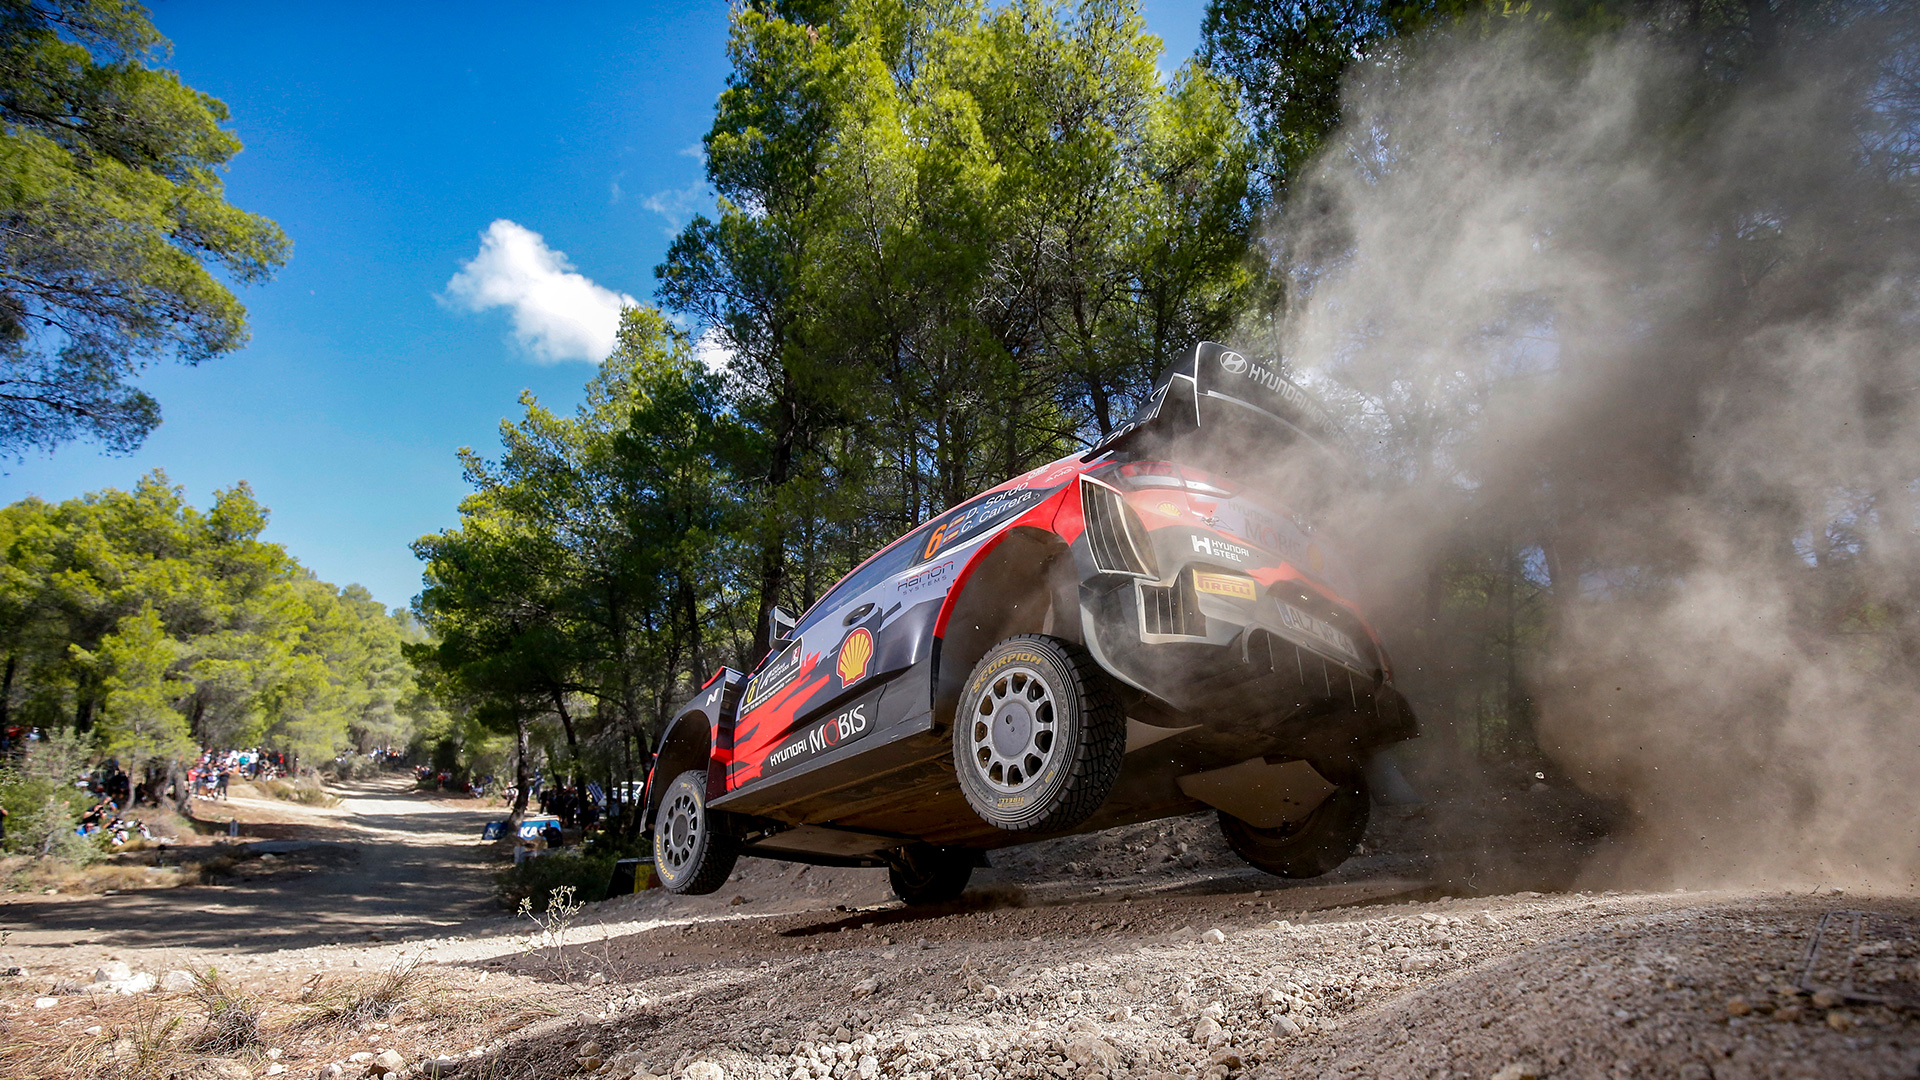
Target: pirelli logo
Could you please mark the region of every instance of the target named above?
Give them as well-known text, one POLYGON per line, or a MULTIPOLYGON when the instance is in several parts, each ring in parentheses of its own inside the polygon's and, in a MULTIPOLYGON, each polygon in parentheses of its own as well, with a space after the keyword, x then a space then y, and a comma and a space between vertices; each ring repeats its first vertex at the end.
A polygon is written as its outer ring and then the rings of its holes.
POLYGON ((1216 595, 1247 601, 1257 600, 1257 584, 1253 579, 1240 576, 1199 571, 1195 571, 1193 584, 1196 592, 1216 595))

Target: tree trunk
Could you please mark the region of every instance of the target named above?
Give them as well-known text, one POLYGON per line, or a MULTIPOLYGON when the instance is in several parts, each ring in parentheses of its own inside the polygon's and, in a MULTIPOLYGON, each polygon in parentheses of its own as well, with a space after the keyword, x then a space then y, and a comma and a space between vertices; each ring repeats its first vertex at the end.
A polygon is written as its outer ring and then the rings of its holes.
POLYGON ((191 817, 191 808, 192 792, 186 781, 178 761, 169 759, 167 767, 167 778, 176 807, 177 812, 184 816, 191 817))
POLYGON ((524 816, 528 804, 530 783, 527 761, 529 753, 529 734, 525 717, 516 717, 515 779, 516 796, 509 817, 510 823, 517 824, 524 816))
POLYGON ((563 693, 555 689, 551 695, 555 710, 562 724, 568 747, 572 776, 572 786, 577 790, 583 790, 585 782, 584 773, 573 721, 565 705, 563 693))

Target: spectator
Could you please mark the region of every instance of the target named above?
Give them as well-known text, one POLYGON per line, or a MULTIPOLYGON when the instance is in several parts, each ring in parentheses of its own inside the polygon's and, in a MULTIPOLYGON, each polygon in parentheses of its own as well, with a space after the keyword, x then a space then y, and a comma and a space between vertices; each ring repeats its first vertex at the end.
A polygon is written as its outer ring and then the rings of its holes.
POLYGON ((229 769, 221 768, 218 773, 216 783, 216 793, 218 798, 224 800, 229 798, 228 792, 230 779, 229 769))

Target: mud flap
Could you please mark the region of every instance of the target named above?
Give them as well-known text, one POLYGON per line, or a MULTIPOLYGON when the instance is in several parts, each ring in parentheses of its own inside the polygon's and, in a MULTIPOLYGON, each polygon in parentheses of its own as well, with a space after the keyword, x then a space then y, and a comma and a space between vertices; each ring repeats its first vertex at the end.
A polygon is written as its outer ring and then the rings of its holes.
POLYGON ((1258 828, 1269 829, 1306 819, 1337 788, 1303 759, 1273 765, 1258 757, 1235 765, 1179 777, 1176 782, 1184 794, 1258 828))

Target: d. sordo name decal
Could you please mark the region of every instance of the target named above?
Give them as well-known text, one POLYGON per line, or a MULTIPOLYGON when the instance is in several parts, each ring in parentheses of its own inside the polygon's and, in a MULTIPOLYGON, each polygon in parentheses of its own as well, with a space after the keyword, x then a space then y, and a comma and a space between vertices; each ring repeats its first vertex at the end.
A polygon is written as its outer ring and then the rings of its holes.
POLYGON ((869 712, 872 707, 871 701, 863 701, 838 714, 799 732, 769 754, 764 769, 768 773, 800 763, 820 754, 863 737, 872 729, 869 712))

